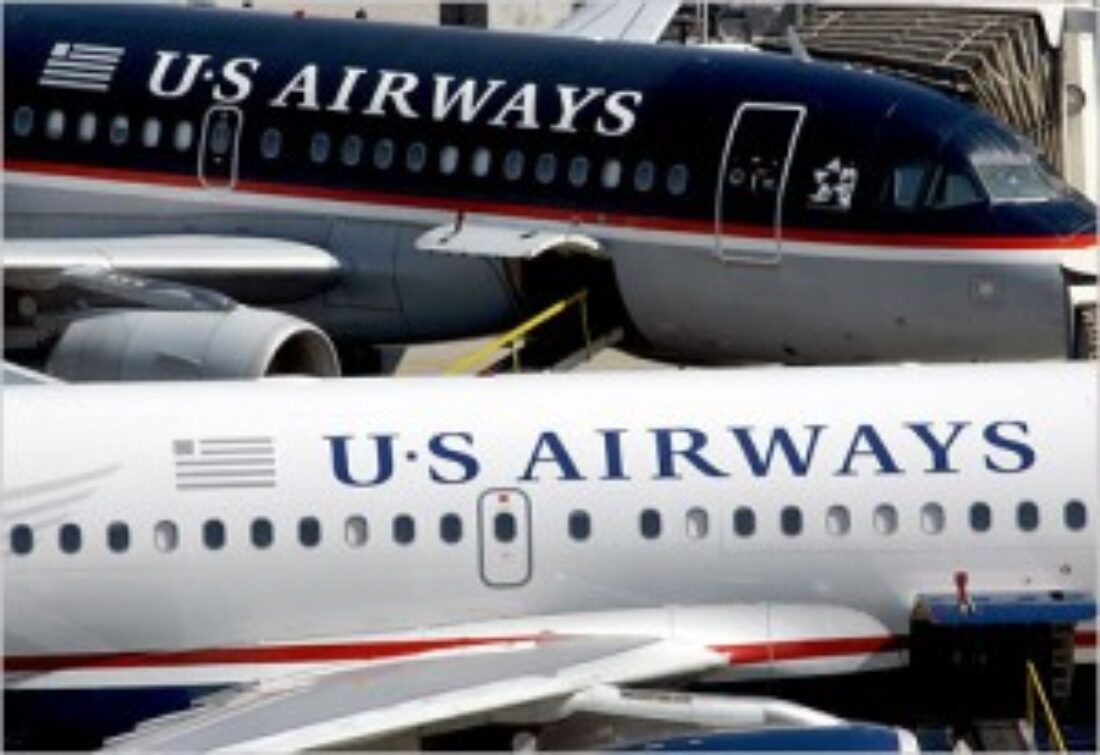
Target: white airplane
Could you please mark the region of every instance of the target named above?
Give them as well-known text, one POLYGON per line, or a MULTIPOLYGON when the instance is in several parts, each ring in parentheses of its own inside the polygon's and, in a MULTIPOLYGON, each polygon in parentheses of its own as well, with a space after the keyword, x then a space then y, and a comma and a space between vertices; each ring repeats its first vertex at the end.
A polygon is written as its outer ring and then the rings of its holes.
MULTIPOLYGON (((624 692, 619 686, 688 678, 702 681, 849 673, 903 665, 915 609, 943 623, 996 622, 1009 614, 1076 626, 1077 661, 1090 661, 1095 645, 1097 458, 1095 368, 1085 364, 787 369, 449 379, 278 380, 255 383, 16 385, 5 388, 4 445, 5 686, 9 700, 63 690, 73 716, 81 692, 131 695, 224 689, 181 714, 149 721, 116 745, 152 750, 287 749, 410 744, 416 737, 488 722, 540 723, 578 711, 624 711, 663 703, 704 719, 705 700, 624 692)), ((775 702, 757 709, 759 721, 814 723, 813 714, 775 702)))

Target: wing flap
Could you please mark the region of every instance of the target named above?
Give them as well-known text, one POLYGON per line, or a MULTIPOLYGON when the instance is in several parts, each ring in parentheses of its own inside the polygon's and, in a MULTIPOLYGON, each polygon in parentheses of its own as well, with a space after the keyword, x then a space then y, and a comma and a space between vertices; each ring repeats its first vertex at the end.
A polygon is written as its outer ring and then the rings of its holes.
POLYGON ((410 732, 451 730, 471 721, 510 717, 525 706, 564 705, 571 696, 597 685, 643 681, 698 673, 723 664, 726 658, 700 645, 638 637, 574 637, 522 643, 502 649, 472 652, 369 666, 285 682, 277 687, 258 686, 212 700, 190 712, 146 724, 132 734, 112 741, 111 747, 148 750, 248 750, 277 751, 356 746, 410 732))

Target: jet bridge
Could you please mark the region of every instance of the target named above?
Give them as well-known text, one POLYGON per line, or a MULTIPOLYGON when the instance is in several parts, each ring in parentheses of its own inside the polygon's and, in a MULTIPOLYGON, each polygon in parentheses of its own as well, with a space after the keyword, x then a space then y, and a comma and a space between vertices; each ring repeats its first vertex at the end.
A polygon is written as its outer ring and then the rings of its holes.
MULTIPOLYGON (((918 81, 981 106, 1029 137, 1071 184, 1095 201, 1100 200, 1100 146, 1095 138, 1100 124, 1100 81, 1096 41, 1100 28, 1100 14, 1094 0, 1030 0, 823 0, 763 3, 746 0, 689 0, 663 12, 664 3, 621 0, 623 14, 632 13, 629 35, 644 35, 664 12, 670 21, 654 38, 666 43, 711 44, 729 48, 757 47, 807 53, 815 58, 846 62, 918 81)), ((615 3, 580 0, 576 5, 606 7, 615 3)))
POLYGON ((787 3, 781 7, 755 5, 742 1, 684 3, 664 37, 668 41, 751 44, 765 49, 804 52, 814 58, 848 63, 919 82, 980 106, 1026 135, 1073 185, 1097 201, 1100 152, 1095 139, 1098 117, 1097 57, 1096 52, 1097 12, 1083 1, 1058 4, 924 0, 881 0, 877 3, 825 0, 811 4, 787 3))
MULTIPOLYGON (((866 7, 827 6, 806 6, 797 22, 798 36, 812 57, 847 61, 913 80, 972 102, 1015 127, 1030 138, 1055 166, 1062 167, 1064 150, 1061 137, 1060 70, 1058 51, 1046 35, 1041 15, 1030 11, 972 10, 956 7, 866 7)), ((787 47, 787 37, 768 37, 764 46, 787 47)))

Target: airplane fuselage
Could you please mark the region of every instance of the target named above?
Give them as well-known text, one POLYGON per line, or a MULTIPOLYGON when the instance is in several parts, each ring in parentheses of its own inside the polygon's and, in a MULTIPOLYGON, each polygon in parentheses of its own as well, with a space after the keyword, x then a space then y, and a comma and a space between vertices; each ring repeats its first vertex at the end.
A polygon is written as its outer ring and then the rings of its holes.
MULTIPOLYGON (((12 8, 5 22, 6 223, 10 235, 80 237, 180 233, 228 234, 295 239, 330 250, 345 269, 337 285, 319 296, 278 305, 314 320, 339 341, 399 342, 493 329, 514 316, 539 280, 527 263, 443 256, 414 249, 424 231, 451 223, 558 230, 595 239, 610 264, 640 350, 689 361, 855 361, 898 358, 1033 357, 1066 355, 1073 330, 1067 283, 1095 280, 1095 210, 1086 200, 1056 185, 1003 127, 963 105, 898 81, 838 67, 758 54, 572 41, 539 36, 483 33, 164 8, 66 8, 12 8)), ((218 287, 248 302, 265 303, 263 290, 234 290, 231 279, 218 287)))
POLYGON ((767 672, 832 673, 902 663, 917 596, 955 593, 960 572, 974 594, 1095 593, 1095 380, 1088 366, 1034 365, 981 370, 966 368, 840 369, 806 375, 787 371, 479 380, 211 385, 186 394, 200 412, 180 412, 181 387, 123 388, 19 387, 5 391, 5 433, 21 440, 4 446, 6 667, 11 689, 168 686, 232 683, 310 666, 485 644, 528 641, 544 632, 677 633, 728 653, 733 676, 767 672))

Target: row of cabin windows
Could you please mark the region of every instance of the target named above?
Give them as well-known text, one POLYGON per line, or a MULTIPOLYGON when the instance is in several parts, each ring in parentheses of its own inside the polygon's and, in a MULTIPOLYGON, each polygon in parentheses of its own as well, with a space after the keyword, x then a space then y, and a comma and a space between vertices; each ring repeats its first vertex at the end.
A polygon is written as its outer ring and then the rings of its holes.
MULTIPOLYGON (((166 134, 170 133, 170 143, 175 150, 186 153, 195 143, 196 128, 190 121, 180 121, 169 127, 156 117, 150 117, 135 126, 127 115, 117 114, 104 121, 95 113, 87 112, 76 118, 74 127, 76 140, 83 143, 93 143, 104 128, 108 142, 115 146, 126 146, 136 132, 139 143, 146 148, 160 147, 166 134)), ((69 118, 65 111, 55 109, 47 112, 44 121, 43 131, 47 139, 58 140, 64 138, 70 127, 69 118)), ((35 125, 35 111, 27 105, 16 109, 11 126, 12 132, 16 137, 28 137, 33 133, 35 125)))
MULTIPOLYGON (((853 527, 850 509, 842 505, 832 505, 825 512, 825 529, 830 536, 847 536, 853 527)), ((942 505, 932 502, 920 507, 920 530, 927 535, 940 535, 946 528, 946 515, 942 505)), ((872 527, 877 534, 886 536, 895 534, 899 527, 898 510, 891 504, 879 504, 872 511, 872 527)), ((179 529, 175 522, 164 520, 154 526, 153 541, 157 550, 167 553, 175 551, 180 543, 179 529)), ((358 549, 369 540, 369 526, 366 517, 354 515, 345 519, 343 537, 347 546, 358 549)), ((500 543, 512 543, 519 535, 519 524, 514 514, 499 511, 492 520, 493 537, 500 543)), ((249 525, 249 540, 256 549, 269 549, 275 543, 275 526, 268 518, 256 518, 249 525)), ((710 530, 710 516, 704 508, 694 507, 685 512, 685 530, 688 537, 695 540, 706 538, 710 530)), ((732 531, 742 539, 757 533, 757 513, 751 506, 740 506, 732 512, 732 531)), ((210 551, 222 550, 227 542, 226 526, 220 519, 208 519, 201 527, 202 544, 210 551)), ((315 548, 322 543, 322 525, 316 517, 302 517, 297 524, 297 540, 304 548, 315 548)), ((968 521, 971 531, 987 533, 993 528, 993 511, 986 502, 975 502, 968 507, 968 521)), ((410 545, 416 540, 416 519, 402 513, 391 520, 392 541, 400 545, 410 545)), ((83 531, 77 524, 67 523, 58 529, 58 547, 64 554, 76 554, 83 548, 83 531)), ((802 508, 786 505, 779 510, 779 531, 789 537, 801 535, 804 525, 802 508)), ((1039 507, 1033 501, 1022 501, 1015 508, 1016 527, 1023 532, 1035 532, 1040 526, 1039 507)), ((112 553, 125 553, 131 544, 130 527, 123 522, 113 522, 106 529, 106 545, 112 553)), ((567 532, 574 541, 586 542, 592 535, 591 517, 587 511, 575 510, 568 515, 567 532)), ((662 533, 662 513, 656 509, 648 508, 640 512, 638 520, 639 534, 646 540, 659 539, 662 533)), ((450 545, 458 544, 463 538, 463 520, 458 514, 448 513, 439 518, 440 541, 450 545)), ((1087 509, 1081 501, 1071 500, 1063 506, 1063 524, 1071 531, 1082 531, 1087 525, 1087 509)), ((27 555, 34 549, 34 532, 28 525, 18 524, 9 533, 12 554, 27 555)))
MULTIPOLYGON (((419 174, 429 167, 429 146, 422 142, 410 142, 399 157, 400 148, 392 139, 384 138, 375 142, 368 157, 367 146, 362 137, 353 134, 345 137, 339 147, 339 161, 347 167, 356 167, 368 159, 376 170, 387 171, 394 167, 400 158, 407 172, 419 174)), ((591 180, 608 190, 618 189, 624 178, 624 165, 619 159, 609 158, 599 166, 597 178, 593 178, 594 165, 586 156, 575 156, 567 161, 564 173, 569 184, 575 188, 584 188, 591 180)), ((446 145, 439 150, 435 160, 438 174, 449 176, 464 171, 477 178, 489 177, 493 170, 495 156, 489 148, 479 147, 470 152, 464 168, 461 149, 453 145, 446 145)), ((510 182, 521 181, 528 170, 528 155, 521 150, 513 149, 505 153, 499 164, 500 175, 510 182)), ((543 153, 533 160, 533 178, 540 185, 551 185, 559 176, 559 157, 552 153, 543 153)), ((654 190, 657 183, 658 169, 653 161, 643 160, 636 165, 630 178, 634 190, 644 193, 654 190)), ((668 169, 664 177, 665 190, 672 196, 684 195, 688 188, 690 173, 684 164, 675 164, 668 169)), ((309 159, 316 164, 324 164, 333 158, 333 141, 328 133, 318 132, 312 136, 309 148, 309 159)), ((283 133, 275 128, 268 128, 261 134, 260 151, 264 159, 275 160, 283 154, 283 133)))
MULTIPOLYGON (((153 543, 157 550, 166 553, 176 551, 180 543, 179 527, 174 521, 164 520, 153 527, 153 543)), ((275 526, 268 518, 256 518, 249 524, 249 541, 257 549, 264 550, 274 545, 276 534, 275 526)), ((348 546, 355 548, 364 546, 369 538, 369 527, 366 517, 354 515, 345 519, 343 538, 348 546)), ((201 526, 201 541, 208 550, 217 551, 225 547, 228 538, 225 523, 217 519, 209 519, 201 526)), ((297 521, 297 542, 305 548, 315 548, 322 543, 322 524, 316 517, 303 517, 297 521)), ((129 550, 131 542, 130 527, 121 521, 108 524, 106 532, 106 545, 111 552, 123 553, 129 550)), ((58 547, 62 553, 77 554, 83 549, 83 532, 79 525, 68 523, 58 529, 58 547)), ((439 519, 439 538, 446 544, 458 544, 463 538, 463 520, 458 514, 448 513, 439 519)), ((416 520, 410 515, 398 515, 392 519, 392 540, 401 545, 410 545, 416 538, 416 520)), ((493 532, 498 541, 509 544, 518 536, 518 523, 513 513, 500 512, 493 519, 493 532)), ((27 524, 13 526, 10 536, 11 551, 17 555, 27 555, 34 549, 34 532, 27 524)))
MULTIPOLYGON (((944 508, 940 503, 928 502, 919 509, 919 528, 924 534, 937 535, 946 531, 947 520, 944 508)), ((899 528, 899 515, 896 506, 884 503, 876 506, 872 513, 872 527, 877 534, 887 536, 895 534, 899 528)), ((848 508, 842 505, 832 505, 825 512, 825 529, 828 534, 839 537, 847 535, 852 531, 852 516, 848 508)), ((1015 524, 1018 530, 1029 534, 1040 528, 1040 510, 1036 503, 1022 500, 1015 508, 1015 524)), ((969 528, 975 533, 987 533, 993 528, 993 514, 991 506, 983 501, 970 504, 967 513, 969 528)), ((1087 525, 1088 514, 1084 503, 1072 499, 1063 506, 1063 525, 1071 531, 1082 531, 1087 525)), ((749 537, 756 533, 757 526, 756 513, 751 507, 738 507, 733 514, 733 530, 739 537, 749 537)), ((801 534, 803 527, 802 510, 794 505, 780 509, 779 527, 783 535, 794 536, 801 534)), ((645 522, 640 526, 645 536, 645 522)))
MULTIPOLYGON (((159 147, 167 130, 162 121, 155 117, 146 118, 138 127, 132 126, 129 116, 118 114, 107 120, 105 127, 109 143, 116 146, 126 146, 137 129, 139 143, 146 148, 159 147)), ((528 156, 522 151, 514 148, 505 154, 500 165, 500 174, 510 182, 521 181, 528 169, 528 156)), ((369 161, 380 171, 390 170, 397 163, 399 147, 392 139, 385 138, 375 142, 369 161)), ((634 190, 645 194, 655 189, 658 178, 658 169, 653 161, 643 160, 635 166, 630 178, 634 190)), ((533 177, 540 185, 550 185, 558 178, 560 158, 552 153, 542 153, 534 160, 533 177)), ((576 156, 568 161, 565 171, 567 182, 576 189, 588 185, 594 167, 587 157, 576 156)), ((403 164, 408 173, 421 173, 428 167, 429 148, 424 142, 412 142, 404 149, 403 164)), ((366 154, 366 145, 362 137, 352 134, 343 139, 340 149, 340 161, 347 167, 359 166, 366 154)), ((624 167, 621 161, 611 158, 604 161, 598 171, 598 184, 609 191, 617 188, 623 183, 624 167)), ((687 192, 690 175, 687 165, 675 164, 667 170, 664 177, 665 190, 671 195, 680 196, 687 192)), ((225 121, 217 121, 210 130, 208 148, 215 154, 224 155, 231 149, 233 131, 225 121)), ((100 116, 87 111, 75 121, 76 140, 85 143, 95 142, 101 127, 100 116)), ((471 152, 468 163, 469 174, 479 178, 488 177, 493 170, 494 154, 483 146, 471 152)), ((46 113, 43 131, 49 140, 60 140, 66 135, 69 125, 67 113, 54 108, 46 113)), ((268 128, 261 133, 260 152, 265 159, 274 160, 283 155, 283 137, 280 129, 268 128)), ((194 145, 196 128, 190 121, 179 121, 171 129, 171 144, 176 151, 185 152, 194 145)), ((314 164, 323 164, 329 161, 334 146, 328 133, 318 132, 310 140, 309 157, 314 164)), ((438 173, 453 176, 461 170, 461 153, 458 147, 450 145, 441 148, 437 157, 438 173)), ((18 137, 28 137, 34 132, 36 112, 27 105, 15 109, 11 131, 18 137)))

